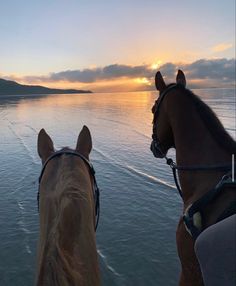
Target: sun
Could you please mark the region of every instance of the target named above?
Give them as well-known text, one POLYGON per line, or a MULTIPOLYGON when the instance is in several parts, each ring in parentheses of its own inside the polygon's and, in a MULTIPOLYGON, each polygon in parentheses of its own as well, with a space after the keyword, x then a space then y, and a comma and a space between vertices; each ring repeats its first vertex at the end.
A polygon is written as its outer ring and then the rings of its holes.
POLYGON ((159 60, 157 61, 150 66, 152 70, 157 70, 160 66, 162 63, 162 62, 163 61, 159 60))

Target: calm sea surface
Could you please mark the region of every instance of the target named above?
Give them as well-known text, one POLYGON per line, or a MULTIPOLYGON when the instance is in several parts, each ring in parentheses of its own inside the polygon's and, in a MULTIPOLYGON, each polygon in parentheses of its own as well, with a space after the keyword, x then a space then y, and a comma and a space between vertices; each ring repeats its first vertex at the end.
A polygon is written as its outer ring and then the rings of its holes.
MULTIPOLYGON (((36 147, 37 135, 41 128, 45 128, 53 139, 56 147, 69 146, 74 149, 79 132, 84 124, 90 128, 93 140, 93 150, 91 158, 96 170, 98 183, 102 190, 101 199, 101 217, 97 235, 97 243, 104 286, 157 286, 176 285, 180 269, 175 242, 175 229, 183 206, 174 186, 171 171, 165 166, 164 161, 155 159, 149 149, 150 144, 152 115, 150 111, 156 96, 155 92, 137 92, 133 93, 56 95, 29 97, 7 97, 0 99, 0 245, 0 286, 33 286, 36 261, 36 249, 39 226, 36 197, 37 191, 37 181, 41 166, 36 147)), ((207 104, 211 106, 218 115, 229 133, 235 133, 234 90, 226 89, 212 89, 210 90, 194 90, 207 104)), ((175 156, 173 150, 170 155, 175 156)))

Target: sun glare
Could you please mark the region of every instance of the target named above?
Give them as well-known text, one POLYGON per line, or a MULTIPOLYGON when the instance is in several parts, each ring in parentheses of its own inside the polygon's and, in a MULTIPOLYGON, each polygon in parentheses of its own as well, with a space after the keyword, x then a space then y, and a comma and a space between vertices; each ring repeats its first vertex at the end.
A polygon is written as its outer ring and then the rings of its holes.
POLYGON ((136 78, 134 81, 137 83, 141 84, 145 84, 150 85, 151 84, 149 80, 145 77, 141 78, 136 78))
POLYGON ((160 66, 162 63, 161 59, 160 61, 159 59, 158 61, 152 64, 151 67, 152 70, 157 70, 160 66))

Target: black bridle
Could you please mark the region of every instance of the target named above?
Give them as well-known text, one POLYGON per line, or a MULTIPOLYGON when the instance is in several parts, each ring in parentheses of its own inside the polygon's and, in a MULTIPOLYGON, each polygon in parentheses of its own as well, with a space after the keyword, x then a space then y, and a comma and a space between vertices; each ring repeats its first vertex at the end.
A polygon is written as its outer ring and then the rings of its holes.
POLYGON ((157 121, 160 110, 161 105, 164 99, 167 94, 178 86, 178 84, 172 84, 166 88, 160 95, 158 99, 156 100, 154 105, 152 109, 153 117, 153 126, 152 139, 151 148, 150 148, 153 153, 154 156, 158 158, 160 156, 167 159, 167 158, 162 150, 161 143, 157 136, 157 121))
POLYGON ((53 159, 56 157, 59 157, 63 155, 69 155, 76 156, 82 159, 84 163, 88 166, 90 174, 92 178, 93 182, 93 193, 95 208, 95 232, 96 230, 98 225, 100 213, 100 191, 98 187, 95 175, 95 171, 93 167, 93 166, 89 160, 81 154, 75 151, 69 150, 62 150, 54 153, 47 159, 43 165, 39 178, 39 184, 37 197, 38 207, 38 211, 39 209, 40 187, 40 184, 44 173, 48 163, 53 159))
POLYGON ((152 110, 154 116, 153 117, 153 126, 152 141, 151 146, 150 148, 154 156, 158 158, 159 157, 158 155, 162 156, 161 157, 166 159, 166 163, 170 166, 173 172, 175 183, 181 197, 182 197, 182 191, 179 185, 177 177, 176 171, 216 171, 214 170, 221 171, 228 171, 230 170, 232 165, 227 164, 223 165, 222 164, 214 165, 206 165, 184 166, 180 166, 175 163, 171 158, 168 158, 162 150, 161 142, 160 141, 157 135, 157 128, 158 126, 157 121, 160 110, 161 104, 167 94, 177 87, 181 87, 180 86, 179 84, 171 84, 162 92, 157 100, 156 100, 152 110))
MULTIPOLYGON (((213 200, 217 197, 226 186, 231 186, 235 187, 236 182, 232 180, 233 177, 231 169, 236 169, 231 167, 236 163, 221 165, 223 164, 213 165, 205 165, 183 166, 178 165, 170 158, 168 158, 162 148, 161 143, 157 135, 157 130, 158 126, 157 121, 160 110, 161 104, 167 94, 177 87, 181 86, 178 84, 171 84, 161 93, 159 97, 156 101, 152 109, 153 115, 153 126, 152 141, 150 149, 155 157, 160 158, 166 158, 166 164, 170 166, 172 170, 175 183, 177 189, 182 199, 183 193, 179 184, 177 176, 177 171, 225 171, 227 172, 220 180, 216 186, 204 195, 198 200, 189 206, 185 212, 183 218, 187 230, 195 240, 201 232, 202 228, 198 226, 197 219, 201 218, 201 211, 213 200), (196 219, 197 215, 199 217, 196 219)), ((223 219, 228 216, 236 212, 236 201, 233 201, 218 219, 218 221, 223 219)))

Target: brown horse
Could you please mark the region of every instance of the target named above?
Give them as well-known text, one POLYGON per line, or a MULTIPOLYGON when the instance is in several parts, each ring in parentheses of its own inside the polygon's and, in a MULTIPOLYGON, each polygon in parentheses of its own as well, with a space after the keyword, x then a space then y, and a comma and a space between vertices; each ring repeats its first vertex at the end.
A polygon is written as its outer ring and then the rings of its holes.
POLYGON ((179 190, 183 200, 183 212, 178 225, 176 234, 177 246, 182 268, 179 285, 184 286, 198 286, 203 285, 202 275, 199 266, 194 250, 194 241, 198 234, 209 226, 216 223, 219 217, 223 218, 235 213, 235 209, 222 217, 222 213, 229 208, 230 204, 235 203, 235 184, 227 185, 224 181, 226 176, 222 178, 231 168, 231 155, 236 153, 236 143, 225 130, 221 123, 213 112, 208 106, 189 90, 185 88, 186 84, 185 74, 179 70, 177 75, 176 84, 166 85, 160 72, 157 72, 155 80, 157 90, 161 93, 152 110, 154 114, 153 127, 153 141, 151 147, 152 151, 157 158, 166 158, 168 163, 173 169, 178 171, 180 185, 179 190), (166 157, 167 152, 172 147, 176 149, 176 164, 166 157), (193 204, 196 209, 191 216, 189 209, 193 210, 193 204))
POLYGON ((79 135, 75 151, 68 148, 64 148, 60 151, 55 152, 52 140, 42 128, 38 136, 38 153, 42 160, 43 168, 40 176, 39 195, 40 231, 38 250, 36 285, 41 286, 68 286, 95 286, 100 285, 100 276, 99 271, 95 237, 96 213, 94 199, 95 195, 94 190, 97 186, 92 167, 89 161, 89 154, 92 148, 92 142, 90 133, 88 128, 84 126, 79 135))

